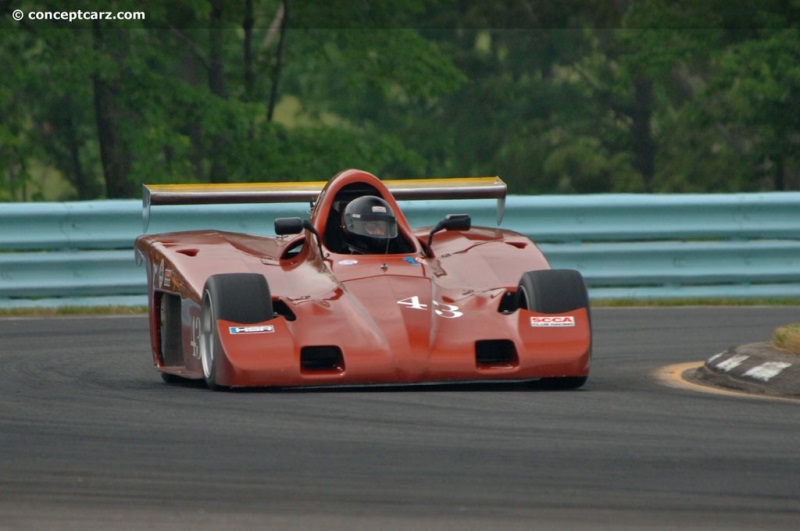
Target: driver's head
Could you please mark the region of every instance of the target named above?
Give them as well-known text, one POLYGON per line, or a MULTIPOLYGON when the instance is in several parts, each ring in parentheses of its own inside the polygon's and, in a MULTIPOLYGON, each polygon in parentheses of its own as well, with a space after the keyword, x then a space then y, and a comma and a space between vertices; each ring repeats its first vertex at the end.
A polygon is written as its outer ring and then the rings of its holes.
POLYGON ((387 235, 389 230, 389 226, 386 220, 371 220, 363 222, 363 227, 366 234, 379 238, 385 238, 387 235))
POLYGON ((396 218, 389 204, 381 198, 374 196, 362 196, 350 202, 346 207, 343 214, 343 228, 347 243, 360 252, 371 253, 385 253, 390 239, 397 237, 398 233, 396 218))

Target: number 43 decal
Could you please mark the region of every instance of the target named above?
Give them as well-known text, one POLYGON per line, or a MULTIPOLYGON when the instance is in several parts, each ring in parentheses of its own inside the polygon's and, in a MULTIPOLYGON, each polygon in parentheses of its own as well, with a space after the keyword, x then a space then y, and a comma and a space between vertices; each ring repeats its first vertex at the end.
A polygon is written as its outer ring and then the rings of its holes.
MULTIPOLYGON (((463 316, 463 312, 459 311, 458 306, 433 301, 434 313, 444 318, 457 318, 463 316)), ((397 301, 398 304, 417 310, 427 310, 429 305, 421 303, 418 296, 413 296, 408 298, 397 301)))

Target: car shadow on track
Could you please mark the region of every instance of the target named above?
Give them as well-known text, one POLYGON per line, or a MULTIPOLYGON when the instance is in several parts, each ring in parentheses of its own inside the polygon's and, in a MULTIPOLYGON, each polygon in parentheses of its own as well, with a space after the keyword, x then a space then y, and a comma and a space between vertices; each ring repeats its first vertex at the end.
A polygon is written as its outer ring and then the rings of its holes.
MULTIPOLYGON (((224 392, 241 393, 279 393, 283 394, 300 393, 351 393, 422 392, 525 392, 538 391, 557 392, 561 391, 580 392, 587 391, 582 388, 573 389, 565 388, 558 382, 547 380, 537 380, 533 381, 495 381, 426 383, 408 384, 373 384, 340 386, 334 385, 298 387, 246 387, 220 389, 224 392)), ((198 389, 207 388, 205 382, 201 380, 175 378, 166 383, 171 386, 198 389)))

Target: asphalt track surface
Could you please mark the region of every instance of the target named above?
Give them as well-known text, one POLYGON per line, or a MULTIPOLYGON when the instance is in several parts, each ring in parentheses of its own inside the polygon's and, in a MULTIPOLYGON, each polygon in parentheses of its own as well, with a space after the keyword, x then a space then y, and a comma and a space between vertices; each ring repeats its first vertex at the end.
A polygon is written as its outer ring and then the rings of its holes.
POLYGON ((516 529, 800 529, 800 403, 735 397, 676 389, 660 384, 651 375, 662 366, 704 359, 733 345, 767 339, 778 325, 800 321, 800 307, 741 308, 680 308, 596 309, 593 314, 595 341, 593 373, 583 390, 556 392, 508 386, 214 393, 201 386, 165 385, 150 364, 145 317, 0 318, 0 530, 79 529, 404 529, 429 530, 516 529))

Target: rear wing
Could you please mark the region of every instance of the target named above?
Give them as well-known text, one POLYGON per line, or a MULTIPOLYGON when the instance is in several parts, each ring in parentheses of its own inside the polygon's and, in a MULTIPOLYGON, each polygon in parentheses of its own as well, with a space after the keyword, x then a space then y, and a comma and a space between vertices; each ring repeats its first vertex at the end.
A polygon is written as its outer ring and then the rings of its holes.
MULTIPOLYGON (((235 184, 222 183, 202 184, 179 184, 143 185, 143 220, 145 233, 149 224, 151 206, 161 205, 181 205, 314 202, 327 182, 323 181, 305 182, 249 183, 235 184)), ((498 177, 472 177, 466 178, 382 180, 396 200, 478 199, 497 198, 497 219, 499 224, 503 217, 507 185, 498 177)))

